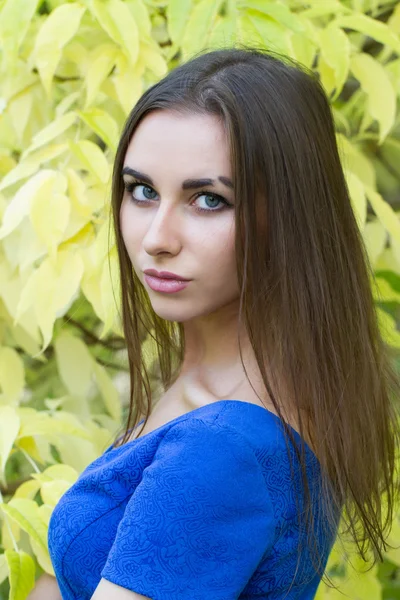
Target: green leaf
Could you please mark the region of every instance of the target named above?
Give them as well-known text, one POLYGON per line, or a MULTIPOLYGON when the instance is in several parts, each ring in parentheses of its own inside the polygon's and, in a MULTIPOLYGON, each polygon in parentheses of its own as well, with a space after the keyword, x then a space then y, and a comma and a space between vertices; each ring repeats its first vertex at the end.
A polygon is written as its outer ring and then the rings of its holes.
POLYGON ((297 33, 301 33, 305 31, 305 27, 296 14, 292 13, 286 5, 280 2, 270 2, 263 0, 247 0, 243 5, 243 10, 253 9, 271 17, 286 28, 287 28, 297 33))
POLYGON ((371 56, 364 53, 354 55, 351 59, 351 69, 354 75, 359 81, 363 90, 365 91, 368 97, 368 101, 367 108, 370 115, 379 122, 380 128, 380 143, 382 143, 394 124, 396 113, 396 94, 390 79, 383 66, 371 56))
POLYGON ((258 43, 264 47, 282 53, 291 54, 291 50, 287 31, 278 23, 272 18, 259 12, 249 9, 239 20, 239 24, 243 43, 258 43))
POLYGON ((5 549, 5 557, 8 565, 10 586, 9 600, 25 600, 30 592, 35 586, 35 563, 31 556, 22 550, 14 551, 16 550, 5 549))
POLYGON ((17 498, 13 498, 7 503, 1 503, 0 506, 1 510, 9 517, 20 526, 20 528, 27 532, 31 538, 37 542, 44 550, 47 550, 47 527, 40 517, 38 511, 38 506, 35 501, 27 499, 17 498))
POLYGON ((48 143, 63 133, 75 123, 77 119, 77 113, 73 112, 68 112, 53 121, 33 137, 32 141, 33 143, 24 151, 22 158, 25 158, 26 156, 40 147, 48 143))
POLYGON ((97 95, 100 87, 109 74, 115 63, 117 55, 120 51, 117 46, 110 44, 103 44, 93 50, 88 61, 88 65, 86 77, 86 82, 87 94, 85 108, 86 108, 95 101, 97 95))
POLYGON ((107 33, 122 49, 133 66, 136 62, 139 54, 139 33, 137 24, 128 6, 121 0, 91 0, 91 9, 101 26, 107 33))
POLYGON ((192 7, 192 0, 170 0, 167 5, 166 11, 167 17, 167 26, 170 37, 173 43, 178 43, 182 40, 182 35, 192 7))
MULTIPOLYGON (((5 405, 0 407, 0 474, 4 483, 4 477, 5 466, 9 457, 20 428, 20 419, 14 406, 5 405)), ((0 353, 0 358, 3 362, 0 374, 0 383, 3 388, 3 381, 6 376, 11 381, 14 374, 12 370, 15 365, 15 358, 14 353, 17 354, 12 348, 2 347, 0 353), (6 369, 9 370, 7 375, 6 369)), ((23 380, 23 366, 17 363, 17 376, 23 380)), ((18 361, 22 362, 18 355, 18 361)))
POLYGON ((102 183, 108 183, 110 172, 109 164, 99 146, 87 140, 81 140, 77 142, 70 142, 69 144, 73 153, 79 160, 87 171, 91 173, 102 183))
POLYGON ((17 57, 19 49, 25 37, 32 19, 37 8, 38 0, 6 0, 0 13, 0 39, 2 43, 3 59, 3 66, 4 70, 8 69, 13 67, 17 57))
POLYGON ((320 42, 321 54, 326 63, 331 67, 334 73, 336 91, 334 100, 340 93, 347 79, 350 65, 350 43, 346 34, 332 22, 325 28, 320 31, 320 42))
POLYGON ((78 114, 83 121, 113 150, 116 150, 117 144, 118 144, 119 130, 118 126, 114 119, 106 112, 99 108, 93 108, 83 111, 79 111, 78 114))
POLYGON ((49 95, 53 77, 61 56, 61 49, 68 43, 78 30, 82 16, 86 9, 82 5, 75 3, 69 3, 58 7, 50 14, 44 22, 37 36, 34 51, 35 63, 38 69, 44 87, 49 95))
POLYGON ((348 16, 341 16, 337 18, 336 22, 339 27, 353 29, 362 33, 392 48, 395 52, 400 53, 400 39, 387 25, 366 15, 360 14, 355 14, 348 16))
POLYGON ((367 186, 364 187, 369 201, 377 217, 388 232, 397 243, 400 243, 400 224, 398 216, 388 202, 386 202, 378 192, 367 186))
POLYGON ((200 50, 205 46, 205 41, 213 25, 223 0, 201 0, 193 9, 190 15, 185 29, 183 34, 182 45, 182 57, 184 61, 200 50))
POLYGON ((86 398, 91 384, 91 379, 95 363, 94 360, 87 347, 81 339, 68 333, 64 333, 55 340, 55 348, 57 364, 61 379, 66 387, 72 395, 76 395, 82 398, 86 398))

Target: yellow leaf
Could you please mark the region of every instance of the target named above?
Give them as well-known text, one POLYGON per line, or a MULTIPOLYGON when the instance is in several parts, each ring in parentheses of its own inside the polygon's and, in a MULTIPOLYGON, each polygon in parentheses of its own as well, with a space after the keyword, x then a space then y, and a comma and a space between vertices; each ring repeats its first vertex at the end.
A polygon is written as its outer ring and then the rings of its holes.
POLYGON ((192 0, 169 0, 166 9, 167 24, 168 32, 172 42, 175 44, 180 42, 185 28, 186 23, 189 17, 192 6, 192 0))
POLYGON ((52 481, 43 483, 41 487, 41 496, 44 503, 49 505, 54 508, 60 499, 63 494, 71 487, 71 483, 64 481, 52 481))
POLYGON ((70 141, 70 148, 73 153, 79 160, 87 171, 93 174, 97 179, 103 183, 107 183, 110 176, 110 169, 106 158, 100 148, 95 144, 87 140, 82 140, 78 142, 74 142, 70 141))
POLYGON ((28 533, 31 539, 35 540, 45 551, 47 548, 47 529, 38 513, 38 506, 35 501, 22 498, 13 498, 7 503, 0 503, 0 507, 6 515, 15 521, 20 527, 22 529, 28 533))
MULTIPOLYGON (((19 542, 21 538, 21 530, 17 523, 9 519, 3 519, 3 523, 1 529, 2 545, 4 549, 15 549, 15 542, 19 542)), ((1 513, 1 505, 0 507, 0 515, 1 513)))
POLYGON ((76 91, 69 94, 67 94, 59 103, 56 108, 55 115, 56 119, 62 116, 70 109, 72 105, 80 99, 81 91, 76 91))
POLYGON ((161 77, 165 75, 168 70, 168 66, 164 58, 161 53, 159 46, 152 40, 147 41, 145 40, 140 43, 141 54, 140 55, 141 59, 145 64, 146 68, 152 71, 156 77, 161 77))
POLYGON ((271 17, 286 28, 298 33, 301 33, 306 29, 299 19, 297 14, 292 13, 290 9, 284 4, 275 0, 273 2, 264 0, 246 0, 246 8, 247 8, 259 11, 271 17))
POLYGON ((56 180, 58 175, 57 172, 50 170, 42 170, 33 177, 19 189, 7 207, 4 214, 2 226, 0 229, 0 239, 2 239, 16 228, 20 224, 24 217, 29 214, 31 203, 37 194, 46 186, 52 186, 56 180))
POLYGON ((128 6, 121 0, 91 0, 91 8, 94 14, 101 26, 116 43, 123 49, 133 66, 136 62, 138 57, 139 47, 139 34, 136 22, 128 6))
POLYGON ((313 67, 316 52, 319 45, 318 38, 318 29, 313 24, 310 19, 303 18, 303 13, 299 13, 297 17, 304 27, 304 33, 293 33, 291 36, 291 41, 293 49, 293 57, 309 68, 313 67))
POLYGON ((94 366, 94 360, 87 347, 81 339, 68 333, 63 333, 55 340, 55 347, 57 366, 61 379, 66 387, 72 395, 76 395, 86 399, 91 383, 91 379, 94 366))
POLYGON ((386 279, 377 276, 375 279, 373 289, 373 294, 376 301, 383 302, 395 302, 399 303, 400 297, 400 293, 394 290, 386 279))
POLYGON ((341 133, 337 133, 336 135, 339 153, 343 167, 352 172, 362 181, 364 185, 376 189, 376 177, 374 167, 370 159, 354 144, 341 133))
POLYGON ((63 133, 73 125, 77 118, 77 114, 74 112, 68 112, 53 121, 33 137, 31 146, 28 147, 23 154, 22 159, 23 159, 29 154, 40 147, 48 143, 63 133))
POLYGON ((11 119, 12 124, 17 135, 19 141, 22 145, 23 139, 23 135, 31 113, 33 100, 33 96, 30 89, 28 89, 13 97, 7 108, 7 112, 11 119))
POLYGON ((103 366, 96 362, 95 361, 94 370, 94 374, 105 405, 106 409, 110 415, 116 422, 120 423, 121 419, 121 404, 118 392, 107 372, 103 366))
POLYGON ((71 484, 75 483, 77 479, 79 474, 70 465, 60 464, 55 464, 47 468, 41 473, 36 473, 31 476, 40 481, 49 481, 62 480, 67 482, 71 484))
POLYGON ((118 312, 120 304, 120 293, 119 276, 118 259, 116 245, 111 250, 107 258, 104 263, 101 275, 100 284, 100 289, 103 311, 103 319, 104 326, 99 339, 103 339, 108 332, 112 330, 117 333, 121 332, 118 312))
POLYGON ((20 398, 23 392, 25 384, 25 375, 24 364, 19 354, 13 348, 7 347, 0 347, 0 386, 2 389, 2 398, 9 404, 17 402, 20 398))
POLYGON ((82 291, 86 298, 91 304, 95 313, 100 319, 104 319, 104 314, 102 300, 101 295, 99 273, 93 270, 89 272, 86 268, 83 277, 81 287, 82 291))
POLYGON ((48 94, 50 93, 51 85, 54 74, 60 59, 62 49, 77 32, 85 7, 77 3, 69 3, 56 7, 50 14, 44 22, 37 36, 34 50, 35 62, 37 67, 44 87, 48 94))
POLYGON ((382 336, 386 343, 395 348, 400 348, 400 333, 397 331, 396 322, 394 318, 381 308, 377 307, 377 313, 379 326, 382 336))
MULTIPOLYGON (((16 165, 17 164, 13 157, 8 154, 8 153, 0 151, 0 178, 4 177, 7 173, 11 171, 16 165)), ((3 204, 3 197, 1 201, 3 204)), ((0 218, 1 216, 1 210, 0 212, 0 218)))
POLYGON ((44 194, 37 194, 33 201, 32 200, 30 215, 33 226, 38 237, 47 247, 49 255, 55 260, 57 248, 62 239, 68 224, 70 213, 70 203, 68 197, 61 193, 54 192, 48 195, 44 194))
POLYGON ((5 70, 14 67, 20 46, 23 41, 31 23, 32 18, 37 8, 38 0, 6 0, 3 5, 0 15, 0 39, 2 42, 3 62, 4 60, 3 68, 5 70))
POLYGON ((86 85, 87 93, 85 107, 86 108, 94 101, 102 83, 110 73, 110 72, 114 65, 118 50, 113 44, 103 44, 93 50, 90 56, 86 78, 86 85))
POLYGON ((0 190, 4 189, 16 183, 21 180, 34 175, 42 164, 58 157, 68 149, 68 144, 58 144, 56 145, 50 145, 43 148, 21 160, 3 179, 0 184, 0 190))
POLYGON ((99 108, 92 108, 84 111, 79 111, 79 116, 113 151, 115 151, 118 143, 119 135, 119 127, 113 118, 103 110, 99 108))
POLYGON ((44 260, 38 269, 31 274, 24 287, 17 308, 14 325, 19 321, 21 316, 33 305, 38 325, 43 335, 43 346, 41 352, 46 348, 51 341, 54 323, 56 318, 64 315, 79 292, 79 286, 83 273, 83 262, 78 254, 66 249, 57 252, 57 260, 55 264, 48 259, 44 260))
POLYGON ((151 36, 152 25, 149 12, 143 0, 126 0, 126 3, 130 10, 132 14, 137 25, 139 31, 139 35, 143 38, 147 38, 151 36))
POLYGON ((363 239, 366 246, 370 262, 374 269, 376 266, 376 262, 383 251, 385 247, 387 239, 387 234, 386 230, 380 221, 378 219, 366 223, 363 232, 363 239))
POLYGON ((126 68, 121 72, 112 76, 112 79, 120 105, 124 111, 125 115, 129 114, 143 92, 143 88, 142 73, 143 69, 138 68, 138 63, 132 68, 126 68))
POLYGON ((345 12, 349 13, 353 11, 345 6, 338 0, 324 0, 323 3, 319 0, 311 0, 306 3, 312 5, 312 7, 303 11, 302 11, 301 15, 309 19, 322 16, 328 14, 336 14, 345 12))
POLYGON ((334 89, 336 85, 336 80, 335 73, 334 69, 327 64, 321 53, 318 58, 318 69, 320 76, 322 84, 328 96, 329 96, 334 89))
POLYGON ((47 503, 43 503, 39 508, 39 514, 43 521, 47 526, 48 528, 50 520, 54 507, 53 505, 47 503))
POLYGON ((357 221, 359 229, 363 232, 367 217, 367 202, 364 189, 364 185, 356 175, 350 171, 344 170, 349 191, 352 205, 357 221))
POLYGON ((239 19, 239 23, 241 39, 244 43, 255 43, 274 51, 285 53, 289 55, 292 53, 291 45, 289 41, 289 32, 268 15, 264 15, 253 10, 247 10, 245 14, 239 19))
MULTIPOLYGON (((35 555, 38 563, 43 570, 47 573, 51 575, 55 576, 54 570, 53 568, 51 559, 47 548, 44 548, 33 539, 31 539, 30 544, 35 555)), ((38 512, 39 517, 43 520, 42 517, 42 511, 40 506, 38 512)))
POLYGON ((333 100, 339 95, 347 79, 350 65, 350 43, 346 34, 332 21, 329 25, 320 31, 320 46, 322 56, 327 64, 334 70, 336 91, 333 100))
MULTIPOLYGON (((0 586, 3 582, 8 577, 9 571, 8 566, 4 552, 3 554, 0 554, 0 586)), ((5 547, 3 543, 3 548, 7 548, 5 547)))
POLYGON ((20 428, 20 419, 15 408, 10 406, 0 406, 0 469, 3 482, 4 480, 4 473, 6 464, 9 457, 20 428))
POLYGON ((94 446, 92 439, 92 435, 90 435, 90 440, 91 441, 79 438, 67 438, 64 436, 59 436, 55 444, 60 456, 62 462, 70 465, 80 473, 92 462, 96 459, 99 455, 94 446))
POLYGON ((205 40, 213 25, 222 3, 222 0, 200 0, 194 7, 188 19, 183 33, 182 44, 182 57, 184 61, 203 48, 205 40))
POLYGON ((217 16, 214 26, 211 31, 208 41, 209 46, 214 48, 223 47, 233 44, 236 36, 236 19, 229 17, 223 17, 217 16))
POLYGON ((35 497, 40 488, 40 482, 31 479, 22 483, 17 489, 14 494, 13 498, 25 498, 29 499, 34 500, 35 497))
POLYGON ((34 561, 30 555, 22 550, 15 551, 7 549, 5 552, 5 556, 8 564, 10 587, 9 600, 25 600, 30 592, 35 586, 35 565, 34 561))
POLYGON ((340 27, 345 28, 353 29, 362 33, 367 36, 372 38, 385 45, 387 45, 396 52, 400 54, 400 42, 399 38, 388 26, 388 25, 378 20, 363 14, 354 14, 354 13, 348 16, 343 16, 337 17, 337 23, 340 27))
POLYGON ((391 236, 395 242, 400 243, 400 224, 398 216, 388 202, 386 202, 378 192, 366 186, 365 190, 368 198, 376 215, 382 224, 391 236))
POLYGON ((58 411, 51 417, 47 414, 40 413, 39 411, 33 411, 36 413, 27 421, 22 422, 19 433, 19 438, 30 436, 44 436, 54 444, 57 444, 57 439, 60 435, 67 436, 75 436, 85 440, 90 440, 90 433, 84 428, 75 415, 67 413, 63 411, 58 411))
POLYGON ((381 144, 394 124, 396 113, 396 94, 390 79, 383 66, 371 56, 364 53, 355 54, 351 59, 351 69, 354 75, 359 81, 362 88, 366 93, 368 97, 368 113, 380 123, 380 142, 381 144))
MULTIPOLYGON (((35 462, 43 464, 44 462, 42 454, 39 450, 38 445, 38 441, 31 436, 27 436, 20 439, 16 442, 16 448, 23 450, 32 458, 35 462)), ((37 348, 35 352, 39 352, 39 348, 37 348)), ((52 459, 50 456, 50 462, 52 459)))

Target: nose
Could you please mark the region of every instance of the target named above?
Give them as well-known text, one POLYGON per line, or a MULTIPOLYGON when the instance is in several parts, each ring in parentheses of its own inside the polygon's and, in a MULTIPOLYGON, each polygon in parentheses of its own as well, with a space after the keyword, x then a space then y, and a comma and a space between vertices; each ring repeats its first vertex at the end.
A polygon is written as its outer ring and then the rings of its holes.
POLYGON ((180 233, 183 229, 183 225, 178 209, 171 204, 164 203, 163 206, 159 205, 151 216, 147 231, 143 240, 143 246, 145 251, 150 255, 155 255, 164 252, 174 254, 178 252, 181 246, 180 233))

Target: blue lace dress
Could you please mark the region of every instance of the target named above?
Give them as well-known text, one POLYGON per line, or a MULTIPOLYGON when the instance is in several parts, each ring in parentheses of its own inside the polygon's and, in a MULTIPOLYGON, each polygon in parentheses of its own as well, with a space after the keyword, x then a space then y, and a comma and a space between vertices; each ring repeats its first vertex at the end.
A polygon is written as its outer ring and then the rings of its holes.
MULTIPOLYGON (((51 516, 48 533, 49 551, 63 600, 89 600, 102 578, 154 600, 283 600, 311 600, 315 595, 320 580, 312 565, 307 546, 302 551, 302 558, 296 574, 297 553, 303 530, 297 523, 296 497, 302 502, 301 474, 292 445, 294 478, 291 473, 282 423, 278 416, 258 405, 238 400, 219 400, 180 416, 149 433, 116 448, 108 447, 103 454, 90 464, 61 498, 51 516)), ((335 537, 325 539, 320 530, 324 517, 319 508, 320 463, 310 448, 306 445, 307 469, 311 478, 311 493, 317 508, 316 530, 325 567, 335 537)), ((291 428, 300 449, 300 434, 291 428)))

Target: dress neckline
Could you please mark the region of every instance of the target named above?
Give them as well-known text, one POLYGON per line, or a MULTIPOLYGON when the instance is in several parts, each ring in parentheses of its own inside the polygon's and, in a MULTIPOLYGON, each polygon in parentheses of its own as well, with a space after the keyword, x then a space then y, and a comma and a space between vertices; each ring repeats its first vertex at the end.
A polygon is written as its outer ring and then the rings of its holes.
MULTIPOLYGON (((235 399, 222 399, 209 403, 180 415, 147 433, 118 447, 119 448, 127 447, 163 429, 168 425, 172 425, 189 416, 190 415, 197 415, 201 411, 208 408, 208 409, 216 404, 229 403, 235 403, 235 405, 244 405, 248 407, 253 407, 258 410, 271 417, 282 426, 282 419, 274 413, 266 408, 254 403, 235 399)), ((285 421, 286 424, 300 443, 303 442, 306 448, 317 462, 319 466, 321 465, 315 453, 308 444, 302 437, 298 431, 285 421)), ((137 425, 137 428, 144 420, 143 418, 137 425)), ((132 431, 133 427, 128 430, 132 431)), ((106 451, 110 450, 111 446, 106 451)))

